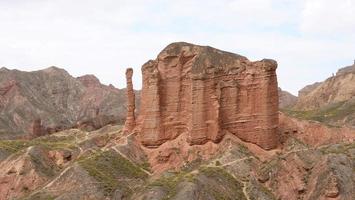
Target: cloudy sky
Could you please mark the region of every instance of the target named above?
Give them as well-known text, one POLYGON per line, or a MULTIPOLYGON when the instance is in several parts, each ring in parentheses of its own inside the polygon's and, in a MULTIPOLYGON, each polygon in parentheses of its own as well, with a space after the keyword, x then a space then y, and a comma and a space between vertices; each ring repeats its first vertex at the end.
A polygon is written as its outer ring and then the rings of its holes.
POLYGON ((351 65, 355 57, 355 0, 211 0, 181 0, 177 1, 159 0, 24 0, 0 0, 0 67, 30 71, 53 66, 64 68, 74 76, 94 74, 105 84, 111 83, 120 88, 125 87, 124 72, 126 67, 133 67, 135 71, 134 78, 135 88, 139 89, 141 85, 140 66, 149 59, 154 59, 159 52, 171 42, 182 41, 211 46, 246 56, 251 60, 270 58, 277 60, 279 64, 278 73, 280 87, 297 95, 298 90, 307 84, 323 80, 336 72, 338 68, 351 65))

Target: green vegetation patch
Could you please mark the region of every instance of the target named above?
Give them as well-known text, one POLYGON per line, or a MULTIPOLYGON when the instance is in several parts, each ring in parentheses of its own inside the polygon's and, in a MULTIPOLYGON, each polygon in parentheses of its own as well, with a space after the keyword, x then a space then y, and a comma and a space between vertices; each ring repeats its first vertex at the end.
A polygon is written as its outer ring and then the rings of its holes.
POLYGON ((235 199, 242 200, 246 199, 242 189, 244 185, 221 167, 201 167, 198 171, 190 172, 186 172, 182 171, 173 173, 168 173, 150 183, 147 188, 159 187, 163 188, 166 193, 164 200, 168 200, 173 198, 179 193, 179 189, 181 185, 187 182, 193 183, 199 188, 197 192, 201 194, 201 198, 205 198, 212 197, 217 200, 230 200, 235 199))
POLYGON ((253 155, 246 146, 245 146, 241 144, 236 144, 234 148, 231 151, 232 154, 235 155, 239 155, 239 157, 242 157, 253 156, 253 155))
POLYGON ((47 158, 42 149, 38 148, 33 148, 29 153, 30 156, 35 169, 37 169, 37 171, 48 177, 54 177, 59 170, 57 166, 47 158))
POLYGON ((246 198, 243 192, 243 184, 222 168, 218 167, 205 167, 200 169, 201 174, 207 177, 209 182, 205 183, 201 183, 205 186, 205 191, 212 195, 216 200, 229 200, 236 199, 241 200, 245 199, 246 200, 246 198))
POLYGON ((109 196, 113 194, 116 189, 120 189, 123 193, 129 195, 133 192, 129 185, 130 182, 136 179, 144 180, 149 176, 137 166, 131 162, 114 151, 110 150, 111 151, 102 151, 95 153, 92 155, 81 158, 78 162, 89 174, 91 176, 97 180, 103 188, 105 192, 105 194, 109 196))
POLYGON ((340 120, 354 113, 355 113, 355 103, 351 102, 346 102, 342 101, 344 102, 339 102, 329 105, 318 110, 301 111, 297 110, 286 109, 282 109, 282 113, 283 112, 289 115, 300 119, 311 120, 327 123, 333 121, 340 120))
POLYGON ((321 149, 322 153, 327 154, 333 153, 336 154, 349 154, 349 150, 351 149, 355 149, 355 143, 350 143, 348 144, 338 144, 332 145, 328 147, 324 148, 321 149))
POLYGON ((248 194, 250 200, 257 200, 261 199, 266 200, 276 200, 276 198, 272 192, 257 181, 255 180, 251 180, 247 185, 246 191, 248 194))
MULTIPOLYGON (((266 181, 270 179, 273 179, 273 175, 279 170, 279 163, 281 158, 278 157, 278 158, 273 159, 267 162, 262 163, 258 170, 257 174, 258 178, 262 180, 262 181, 266 181)), ((276 185, 272 185, 272 187, 277 187, 276 182, 271 182, 276 185)))
POLYGON ((21 150, 30 146, 31 146, 30 141, 20 140, 0 140, 0 149, 4 150, 10 153, 15 153, 21 150))
POLYGON ((76 148, 76 146, 73 142, 75 141, 70 138, 66 137, 67 138, 62 138, 50 139, 45 137, 41 138, 43 137, 32 140, 0 140, 0 149, 4 150, 10 153, 15 153, 24 149, 31 146, 42 146, 51 149, 71 149, 76 148))
POLYGON ((53 200, 56 198, 48 194, 44 193, 37 193, 33 195, 32 195, 29 197, 23 198, 23 200, 53 200))
POLYGON ((183 181, 194 182, 194 175, 181 171, 182 172, 177 172, 172 174, 166 175, 163 176, 149 184, 148 187, 154 187, 156 186, 165 188, 167 190, 167 194, 164 200, 167 200, 175 196, 177 192, 177 185, 183 181))
POLYGON ((150 163, 147 161, 146 161, 141 164, 139 164, 140 167, 145 170, 149 172, 152 172, 150 163))

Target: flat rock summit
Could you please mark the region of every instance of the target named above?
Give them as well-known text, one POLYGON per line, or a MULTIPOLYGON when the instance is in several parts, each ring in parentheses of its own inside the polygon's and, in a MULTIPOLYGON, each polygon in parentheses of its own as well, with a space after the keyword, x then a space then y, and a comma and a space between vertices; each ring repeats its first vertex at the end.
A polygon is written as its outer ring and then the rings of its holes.
MULTIPOLYGON (((265 59, 261 61, 251 62, 245 57, 206 46, 200 46, 182 42, 168 45, 158 56, 156 60, 151 60, 142 66, 143 82, 141 101, 141 110, 136 122, 131 122, 132 117, 127 118, 129 124, 136 124, 134 130, 139 136, 142 143, 146 146, 153 147, 174 139, 182 134, 186 134, 187 141, 190 145, 205 144, 208 140, 217 143, 227 134, 232 134, 245 141, 256 144, 266 149, 276 148, 278 141, 278 91, 276 71, 277 61, 265 59)), ((134 98, 129 100, 134 104, 134 98)))

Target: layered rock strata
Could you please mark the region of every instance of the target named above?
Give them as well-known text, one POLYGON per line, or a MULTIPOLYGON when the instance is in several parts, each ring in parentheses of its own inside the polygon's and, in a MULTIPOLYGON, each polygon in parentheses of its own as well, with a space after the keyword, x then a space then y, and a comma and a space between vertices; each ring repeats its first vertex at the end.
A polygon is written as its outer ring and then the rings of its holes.
POLYGON ((276 73, 277 63, 272 60, 265 59, 261 61, 251 62, 246 57, 205 46, 201 46, 185 43, 173 43, 165 48, 158 56, 156 60, 149 61, 142 66, 143 84, 141 95, 141 109, 134 132, 138 133, 140 139, 143 145, 150 147, 156 147, 167 141, 172 140, 182 134, 187 134, 187 142, 191 145, 199 145, 210 141, 217 143, 228 133, 233 134, 243 140, 249 142, 254 143, 266 149, 276 148, 278 141, 278 90, 276 73))

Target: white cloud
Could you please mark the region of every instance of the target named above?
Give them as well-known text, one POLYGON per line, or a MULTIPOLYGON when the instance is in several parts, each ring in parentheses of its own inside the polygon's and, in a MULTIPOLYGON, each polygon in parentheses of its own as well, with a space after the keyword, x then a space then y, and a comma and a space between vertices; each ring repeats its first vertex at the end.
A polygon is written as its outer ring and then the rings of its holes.
POLYGON ((249 0, 195 1, 135 0, 131 1, 125 0, 81 0, 71 1, 67 0, 55 1, 35 0, 31 1, 15 0, 13 1, 0 1, 0 65, 29 71, 54 65, 63 67, 76 76, 91 73, 96 75, 105 83, 113 83, 119 87, 125 87, 124 72, 126 67, 133 67, 135 71, 135 87, 140 88, 140 66, 149 59, 154 59, 161 49, 171 42, 183 41, 212 46, 244 55, 254 60, 266 57, 279 60, 279 82, 282 87, 294 93, 306 84, 324 79, 338 68, 351 62, 355 57, 354 14, 354 1, 340 0, 336 2, 325 0, 249 0))
POLYGON ((317 34, 322 35, 327 34, 340 37, 344 34, 350 34, 354 35, 355 27, 355 0, 336 0, 338 1, 330 0, 305 0, 305 7, 302 13, 301 26, 301 30, 306 33, 317 34))

